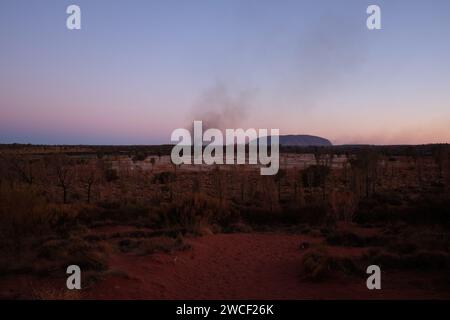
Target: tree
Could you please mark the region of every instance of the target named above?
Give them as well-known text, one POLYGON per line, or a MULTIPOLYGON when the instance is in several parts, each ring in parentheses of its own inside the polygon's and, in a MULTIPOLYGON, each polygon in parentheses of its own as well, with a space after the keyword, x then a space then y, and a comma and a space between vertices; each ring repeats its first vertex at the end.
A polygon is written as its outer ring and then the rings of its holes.
POLYGON ((351 165, 354 176, 354 185, 357 189, 358 187, 357 181, 363 182, 359 186, 359 188, 363 187, 366 198, 370 197, 371 194, 375 192, 376 183, 378 178, 378 163, 379 155, 374 149, 370 148, 365 148, 357 154, 355 159, 350 160, 351 165))
POLYGON ((153 156, 150 160, 150 162, 152 166, 152 171, 153 173, 153 169, 156 161, 154 157, 153 156))
POLYGON ((136 153, 136 154, 132 156, 132 161, 134 162, 143 161, 147 158, 147 154, 145 152, 139 151, 137 152, 136 153))
POLYGON ((220 167, 216 165, 212 171, 212 178, 213 186, 218 197, 220 202, 221 207, 222 206, 224 201, 225 185, 225 181, 224 174, 220 169, 220 167))
POLYGON ((286 174, 286 170, 281 169, 280 168, 278 172, 275 176, 275 180, 277 181, 277 188, 278 200, 280 203, 281 199, 281 188, 284 177, 285 179, 286 174))
POLYGON ((28 156, 15 154, 12 154, 6 157, 6 161, 11 172, 15 175, 21 180, 26 183, 32 185, 34 181, 34 166, 37 161, 28 156))
POLYGON ((440 179, 443 179, 443 176, 445 164, 446 160, 448 160, 448 146, 446 145, 437 145, 433 150, 433 158, 438 168, 439 176, 440 179))
POLYGON ((91 199, 91 193, 93 185, 99 182, 100 178, 99 170, 100 168, 95 164, 97 163, 91 163, 87 163, 82 165, 79 169, 79 180, 83 186, 86 192, 86 199, 87 203, 90 203, 91 199))
POLYGON ((416 148, 412 147, 412 149, 408 149, 408 153, 413 159, 417 174, 418 183, 420 187, 422 187, 423 181, 423 154, 421 153, 419 148, 416 148))
POLYGON ((301 171, 297 170, 295 170, 294 173, 294 192, 295 202, 299 207, 303 206, 304 202, 303 182, 302 174, 301 171))
POLYGON ((52 158, 49 164, 53 167, 56 179, 56 185, 62 189, 63 195, 63 203, 66 204, 67 202, 67 197, 69 188, 73 185, 75 175, 72 161, 66 156, 57 155, 52 158))

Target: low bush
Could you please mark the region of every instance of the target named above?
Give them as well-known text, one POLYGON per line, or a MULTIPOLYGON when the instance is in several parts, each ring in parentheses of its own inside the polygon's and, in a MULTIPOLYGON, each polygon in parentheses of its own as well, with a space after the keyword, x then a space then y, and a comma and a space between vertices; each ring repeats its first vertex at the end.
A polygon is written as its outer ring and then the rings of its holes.
POLYGON ((364 275, 362 267, 358 260, 350 257, 340 257, 332 256, 328 249, 323 246, 316 246, 318 247, 313 247, 307 250, 302 259, 301 264, 301 276, 305 279, 315 281, 321 281, 331 277, 335 276, 337 272, 347 275, 356 275, 360 276, 364 275))
POLYGON ((370 254, 364 255, 361 260, 369 262, 372 264, 376 264, 383 268, 405 270, 423 271, 432 270, 441 270, 446 271, 450 266, 450 254, 438 251, 432 251, 422 250, 409 254, 400 254, 382 251, 381 250, 370 254))
POLYGON ((175 238, 164 236, 157 237, 148 238, 140 239, 130 239, 130 238, 121 240, 118 244, 121 251, 126 253, 131 252, 140 255, 146 255, 160 252, 167 253, 186 250, 190 248, 190 245, 185 242, 182 236, 179 236, 175 238))
POLYGON ((46 234, 50 231, 52 220, 52 215, 46 202, 32 186, 21 186, 20 185, 12 188, 0 187, 0 248, 11 248, 15 250, 20 250, 25 243, 34 240, 42 235, 46 234))
POLYGON ((180 227, 195 234, 203 234, 203 230, 207 228, 211 229, 213 225, 218 225, 222 227, 226 227, 233 223, 237 217, 232 209, 228 206, 223 204, 217 199, 208 196, 197 194, 184 196, 170 203, 164 203, 156 210, 154 220, 156 227, 163 228, 176 228, 180 227))
POLYGON ((381 238, 377 236, 365 236, 359 235, 355 233, 347 231, 333 231, 326 235, 327 244, 334 245, 352 247, 358 247, 377 246, 384 245, 389 242, 385 239, 381 238))
POLYGON ((309 250, 305 253, 302 259, 301 264, 301 272, 302 276, 308 279, 316 281, 322 280, 328 276, 330 272, 331 268, 332 259, 328 251, 325 247, 318 247, 309 250))
POLYGON ((108 253, 106 249, 100 245, 90 243, 78 237, 73 237, 71 238, 62 240, 58 239, 50 240, 41 245, 38 251, 37 258, 45 260, 49 263, 44 265, 44 270, 39 270, 44 273, 46 268, 53 268, 66 267, 70 265, 78 265, 83 270, 89 270, 102 271, 107 269, 107 257, 108 253))

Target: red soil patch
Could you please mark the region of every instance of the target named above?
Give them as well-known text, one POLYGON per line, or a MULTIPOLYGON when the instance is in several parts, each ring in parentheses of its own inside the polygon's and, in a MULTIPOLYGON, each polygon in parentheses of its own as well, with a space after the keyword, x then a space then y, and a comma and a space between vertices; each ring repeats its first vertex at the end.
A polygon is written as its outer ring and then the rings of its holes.
MULTIPOLYGON (((87 290, 83 296, 88 299, 384 299, 415 299, 450 298, 450 293, 435 292, 419 285, 430 280, 416 274, 382 273, 382 290, 372 292, 366 288, 365 277, 347 277, 339 274, 331 280, 314 283, 300 279, 301 256, 307 251, 299 249, 301 242, 318 243, 320 239, 302 235, 274 234, 224 234, 188 239, 193 248, 188 251, 171 254, 156 254, 149 256, 137 256, 129 254, 117 254, 110 259, 110 268, 117 271, 122 271, 123 275, 110 275, 87 290)), ((330 247, 331 252, 338 254, 359 254, 363 249, 347 249, 330 247)))

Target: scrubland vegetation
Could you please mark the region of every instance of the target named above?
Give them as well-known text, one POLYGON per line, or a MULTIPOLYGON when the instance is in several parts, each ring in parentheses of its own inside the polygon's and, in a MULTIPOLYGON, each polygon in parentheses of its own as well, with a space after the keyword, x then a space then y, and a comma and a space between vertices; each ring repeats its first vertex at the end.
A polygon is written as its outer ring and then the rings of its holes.
MULTIPOLYGON (((322 281, 340 274, 351 277, 364 277, 367 264, 378 264, 386 270, 404 270, 416 272, 440 272, 444 280, 440 285, 450 289, 450 148, 446 145, 407 147, 351 147, 289 148, 282 150, 281 168, 277 176, 261 176, 256 168, 249 166, 233 166, 199 167, 194 170, 165 161, 168 148, 144 147, 54 147, 17 145, 0 147, 0 275, 6 277, 22 275, 48 279, 64 277, 66 265, 75 264, 87 271, 86 283, 94 283, 109 273, 108 258, 114 254, 146 255, 191 250, 186 238, 221 233, 292 232, 305 234, 322 239, 320 244, 298 244, 304 252, 299 269, 299 281, 322 281), (362 250, 356 255, 341 256, 334 254, 336 247, 357 248, 362 250), (313 156, 310 162, 296 162, 296 158, 306 153, 313 156)), ((70 298, 55 292, 34 292, 31 297, 48 297, 70 298)))

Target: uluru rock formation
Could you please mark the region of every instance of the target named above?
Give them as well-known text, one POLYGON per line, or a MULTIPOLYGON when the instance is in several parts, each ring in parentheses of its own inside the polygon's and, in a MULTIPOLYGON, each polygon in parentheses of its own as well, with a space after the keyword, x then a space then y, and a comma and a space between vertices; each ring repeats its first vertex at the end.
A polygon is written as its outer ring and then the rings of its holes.
MULTIPOLYGON (((327 139, 321 137, 309 135, 280 135, 279 138, 279 144, 285 146, 332 146, 332 143, 327 139)), ((269 136, 266 143, 270 144, 270 137, 269 136)))

